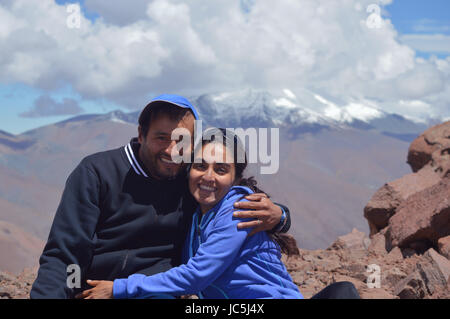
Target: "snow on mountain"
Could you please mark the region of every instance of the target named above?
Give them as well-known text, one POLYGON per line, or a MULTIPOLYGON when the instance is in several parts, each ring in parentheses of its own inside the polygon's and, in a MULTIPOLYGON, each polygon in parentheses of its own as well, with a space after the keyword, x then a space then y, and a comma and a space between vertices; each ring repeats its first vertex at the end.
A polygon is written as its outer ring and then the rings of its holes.
POLYGON ((288 89, 284 89, 278 94, 264 90, 247 89, 234 92, 221 93, 217 94, 207 94, 192 98, 192 102, 197 106, 202 117, 208 124, 216 126, 225 126, 229 125, 247 127, 259 127, 276 126, 280 127, 304 124, 331 124, 324 116, 302 105, 294 93, 288 89))
POLYGON ((365 101, 365 103, 357 102, 352 102, 342 107, 340 107, 335 104, 316 94, 313 96, 320 102, 326 106, 324 110, 324 115, 338 122, 345 123, 351 123, 356 120, 362 121, 368 123, 370 122, 370 120, 382 117, 384 113, 376 108, 373 103, 365 101))
POLYGON ((351 100, 338 103, 306 89, 291 90, 286 88, 281 90, 262 90, 248 89, 231 92, 223 92, 216 94, 206 94, 190 99, 198 109, 202 119, 212 126, 229 127, 284 127, 300 133, 317 131, 326 128, 336 129, 355 128, 366 130, 374 129, 392 136, 406 140, 426 128, 427 124, 411 120, 397 114, 388 113, 380 109, 376 103, 365 99, 359 100, 351 100))

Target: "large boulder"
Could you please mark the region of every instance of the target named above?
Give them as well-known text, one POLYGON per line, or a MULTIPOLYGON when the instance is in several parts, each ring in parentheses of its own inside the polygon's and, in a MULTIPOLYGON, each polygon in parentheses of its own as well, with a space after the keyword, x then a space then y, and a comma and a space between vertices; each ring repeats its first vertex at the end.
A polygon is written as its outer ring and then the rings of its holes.
POLYGON ((397 208, 402 201, 401 195, 389 184, 386 184, 378 190, 372 197, 364 209, 364 217, 368 220, 370 233, 370 236, 372 236, 388 225, 389 219, 394 215, 397 208))
MULTIPOLYGON (((386 184, 375 193, 364 209, 364 216, 368 221, 371 238, 382 231, 386 238, 385 246, 388 251, 396 246, 402 248, 403 255, 411 255, 411 252, 424 252, 431 247, 438 247, 438 239, 450 235, 450 188, 449 184, 450 178, 450 121, 430 128, 413 141, 408 152, 408 162, 414 172, 386 184)), ((375 248, 382 251, 382 243, 375 248)), ((445 244, 441 243, 445 255, 445 244)))
POLYGON ((430 165, 443 176, 448 175, 449 161, 448 159, 450 146, 450 121, 446 122, 428 129, 411 143, 408 154, 407 162, 412 168, 413 172, 417 172, 426 165, 430 165))
POLYGON ((437 149, 437 145, 432 144, 426 140, 425 136, 422 134, 414 140, 411 144, 409 148, 407 159, 407 163, 410 165, 413 172, 416 172, 429 163, 432 159, 431 154, 437 149))
POLYGON ((425 250, 432 246, 437 246, 438 239, 450 235, 450 178, 444 178, 437 184, 411 196, 398 207, 394 216, 389 219, 389 227, 386 233, 387 246, 390 248, 397 246, 403 248, 410 247, 416 250, 425 250))
POLYGON ((370 231, 370 235, 372 236, 387 226, 390 218, 395 214, 398 207, 412 195, 436 184, 440 182, 441 178, 429 165, 418 172, 406 175, 401 178, 388 183, 379 189, 373 196, 364 209, 364 217, 368 220, 370 231))

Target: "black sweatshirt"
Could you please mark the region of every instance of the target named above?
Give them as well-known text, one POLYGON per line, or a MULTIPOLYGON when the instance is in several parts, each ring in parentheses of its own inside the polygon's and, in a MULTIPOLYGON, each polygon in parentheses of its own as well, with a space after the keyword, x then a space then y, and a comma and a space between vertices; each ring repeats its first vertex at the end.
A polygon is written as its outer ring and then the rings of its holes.
MULTIPOLYGON (((126 277, 135 273, 150 275, 166 271, 180 264, 182 246, 191 222, 191 218, 197 204, 189 193, 185 171, 173 180, 155 180, 149 176, 138 156, 139 144, 135 137, 126 147, 91 155, 83 159, 68 178, 63 194, 52 225, 47 243, 41 256, 39 272, 30 294, 30 298, 71 298, 77 293, 87 288, 85 279, 112 280, 126 277), (73 270, 67 271, 70 264, 79 265, 81 272, 81 289, 69 288, 66 281, 73 270)), ((282 231, 286 233, 290 224, 289 210, 283 206, 287 214, 288 221, 282 231)))

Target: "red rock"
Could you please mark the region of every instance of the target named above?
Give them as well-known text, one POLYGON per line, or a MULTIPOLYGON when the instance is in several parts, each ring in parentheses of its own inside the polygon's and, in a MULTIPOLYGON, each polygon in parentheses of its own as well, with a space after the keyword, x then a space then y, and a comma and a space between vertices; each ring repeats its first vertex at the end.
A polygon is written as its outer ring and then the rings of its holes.
POLYGON ((396 192, 401 201, 408 199, 412 195, 426 189, 440 182, 441 178, 431 167, 427 166, 420 170, 419 172, 415 173, 408 174, 398 179, 388 183, 396 192))
POLYGON ((425 263, 422 262, 417 264, 417 270, 422 278, 426 288, 428 295, 432 295, 439 291, 445 281, 442 277, 441 273, 434 267, 429 263, 425 262, 425 263))
POLYGON ((389 227, 386 234, 387 245, 390 247, 398 246, 404 248, 415 242, 430 242, 436 244, 439 238, 450 235, 450 178, 444 178, 437 184, 411 196, 399 206, 396 213, 389 221, 389 227))
POLYGON ((441 278, 443 287, 444 286, 446 286, 448 279, 450 276, 450 260, 449 260, 436 252, 435 250, 431 248, 423 255, 427 258, 428 258, 431 263, 435 269, 439 271, 442 274, 441 278))
POLYGON ((387 254, 386 245, 385 235, 381 233, 376 233, 371 239, 371 243, 368 248, 369 252, 374 253, 372 254, 383 256, 387 254))
POLYGON ((431 155, 435 148, 434 146, 428 143, 423 135, 421 135, 414 140, 411 144, 409 148, 407 159, 407 163, 410 165, 413 172, 417 172, 423 167, 431 161, 431 155))
POLYGON ((445 236, 447 237, 440 238, 438 241, 438 245, 439 253, 444 256, 448 259, 450 259, 450 236, 445 236))
POLYGON ((398 262, 403 260, 403 255, 401 251, 398 247, 394 247, 388 254, 386 258, 387 262, 393 263, 398 262))
POLYGON ((326 272, 330 272, 334 271, 342 266, 339 260, 328 259, 324 259, 326 260, 323 260, 319 263, 317 265, 318 270, 326 272))
POLYGON ((338 249, 340 248, 349 249, 365 250, 366 248, 364 241, 365 237, 366 239, 366 234, 357 230, 356 228, 353 228, 352 232, 348 234, 341 236, 337 237, 339 238, 330 246, 338 249))
POLYGON ((407 162, 411 167, 414 173, 418 171, 427 164, 433 165, 439 170, 439 166, 438 153, 444 150, 450 148, 450 121, 434 126, 428 129, 411 143, 408 154, 407 162), (432 163, 433 160, 436 163, 432 163))
POLYGON ((417 263, 416 266, 416 270, 395 286, 394 293, 403 299, 411 298, 438 297, 444 292, 445 296, 445 291, 448 284, 446 279, 446 275, 450 270, 450 262, 445 258, 432 249, 429 249, 417 263))
POLYGON ((412 173, 390 182, 381 187, 373 196, 364 209, 364 216, 369 221, 370 235, 372 236, 380 230, 386 227, 390 218, 395 214, 397 209, 401 203, 408 199, 412 195, 430 187, 440 182, 441 178, 434 170, 431 166, 425 167, 417 173, 412 173))
POLYGON ((392 267, 394 268, 387 268, 386 270, 382 270, 382 285, 383 287, 388 286, 392 287, 394 286, 402 280, 407 277, 407 274, 400 269, 396 267, 392 267))
POLYGON ((427 290, 424 282, 422 278, 419 273, 420 272, 415 271, 409 275, 404 279, 397 284, 394 288, 394 294, 402 299, 423 299, 427 294, 427 290))
POLYGON ((361 281, 362 282, 366 281, 369 274, 367 271, 367 269, 366 265, 357 262, 356 260, 355 262, 348 265, 343 266, 342 269, 344 269, 350 276, 351 277, 361 281))
POLYGON ((395 209, 399 206, 401 202, 401 198, 393 188, 390 184, 386 184, 378 190, 372 197, 365 207, 364 210, 364 217, 368 220, 370 232, 370 236, 372 236, 380 230, 388 225, 389 218, 395 214, 395 209))
POLYGON ((28 268, 24 269, 22 273, 16 276, 0 271, 0 299, 4 298, 11 299, 29 299, 29 292, 37 274, 37 267, 33 268, 28 268))
POLYGON ((366 257, 368 252, 367 248, 370 244, 370 240, 365 233, 361 232, 354 228, 351 233, 341 236, 339 236, 337 240, 327 249, 330 250, 338 250, 342 251, 344 255, 351 259, 356 259, 366 257))

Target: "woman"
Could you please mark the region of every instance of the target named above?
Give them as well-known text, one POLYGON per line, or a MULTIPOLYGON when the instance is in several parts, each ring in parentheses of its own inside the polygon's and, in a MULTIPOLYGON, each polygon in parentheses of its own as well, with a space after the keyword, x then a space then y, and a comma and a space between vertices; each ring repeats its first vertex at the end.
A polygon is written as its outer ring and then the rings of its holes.
POLYGON ((247 195, 259 190, 254 180, 242 178, 247 164, 245 153, 237 136, 223 129, 209 129, 204 134, 212 139, 204 141, 194 152, 195 158, 189 173, 189 190, 199 205, 193 217, 192 225, 186 241, 183 256, 184 264, 165 272, 150 276, 135 274, 125 279, 118 279, 114 281, 88 281, 89 284, 95 287, 80 294, 77 298, 165 298, 196 293, 201 298, 231 298, 235 299, 252 298, 303 298, 280 259, 281 257, 280 246, 276 240, 283 246, 279 238, 272 238, 264 231, 248 237, 251 229, 237 229, 238 220, 232 216, 234 210, 233 204, 247 195), (243 154, 243 160, 237 160, 243 154))

